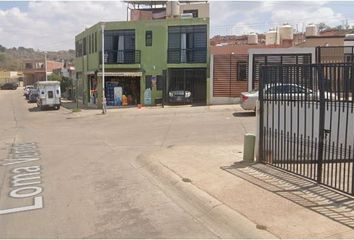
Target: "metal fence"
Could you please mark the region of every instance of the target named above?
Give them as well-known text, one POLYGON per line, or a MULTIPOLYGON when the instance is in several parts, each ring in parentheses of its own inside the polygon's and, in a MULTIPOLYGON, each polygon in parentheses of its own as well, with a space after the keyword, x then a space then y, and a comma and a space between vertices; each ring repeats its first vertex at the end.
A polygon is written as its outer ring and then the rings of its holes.
POLYGON ((207 61, 207 50, 206 46, 201 48, 191 48, 187 49, 173 48, 169 48, 168 51, 168 63, 206 63, 207 61))
POLYGON ((319 63, 353 63, 354 61, 354 46, 329 46, 325 47, 317 47, 316 50, 316 62, 319 63))
MULTIPOLYGON (((141 51, 139 50, 131 49, 128 49, 124 50, 105 50, 105 64, 139 64, 141 61, 141 51)), ((100 64, 102 61, 102 52, 100 52, 100 64)))
POLYGON ((259 152, 260 160, 266 163, 285 170, 308 178, 343 192, 354 195, 354 180, 353 176, 354 168, 354 115, 353 111, 354 103, 353 99, 354 91, 354 63, 337 63, 335 64, 316 64, 263 66, 261 70, 261 76, 259 96, 260 104, 260 141, 259 152))

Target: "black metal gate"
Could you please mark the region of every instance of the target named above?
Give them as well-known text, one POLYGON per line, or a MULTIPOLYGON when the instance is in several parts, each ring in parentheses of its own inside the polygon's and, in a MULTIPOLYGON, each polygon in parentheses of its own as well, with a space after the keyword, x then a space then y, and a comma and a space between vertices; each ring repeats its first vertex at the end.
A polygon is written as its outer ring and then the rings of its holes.
POLYGON ((354 168, 354 115, 353 111, 354 103, 353 97, 354 93, 354 63, 337 63, 336 64, 270 65, 262 67, 259 96, 260 104, 259 155, 261 161, 296 174, 303 176, 343 192, 354 195, 354 180, 353 176, 354 168))
POLYGON ((174 91, 190 91, 192 96, 192 104, 206 104, 206 100, 207 80, 206 82, 207 77, 206 73, 207 73, 205 68, 169 68, 168 71, 169 76, 168 81, 166 88, 167 92, 174 91))

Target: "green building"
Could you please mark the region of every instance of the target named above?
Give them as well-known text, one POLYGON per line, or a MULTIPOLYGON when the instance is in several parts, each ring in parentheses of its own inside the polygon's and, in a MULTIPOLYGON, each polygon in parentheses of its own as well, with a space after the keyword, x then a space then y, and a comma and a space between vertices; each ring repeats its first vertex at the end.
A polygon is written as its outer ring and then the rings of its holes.
POLYGON ((167 103, 177 103, 208 104, 209 62, 209 17, 198 18, 190 7, 181 16, 159 19, 153 19, 118 22, 104 22, 104 44, 105 78, 104 89, 102 89, 102 72, 101 55, 102 23, 98 23, 82 32, 75 37, 76 45, 76 53, 75 66, 77 74, 79 94, 85 104, 94 105, 100 108, 102 103, 102 93, 105 92, 107 106, 126 105, 154 105, 162 102, 167 103))

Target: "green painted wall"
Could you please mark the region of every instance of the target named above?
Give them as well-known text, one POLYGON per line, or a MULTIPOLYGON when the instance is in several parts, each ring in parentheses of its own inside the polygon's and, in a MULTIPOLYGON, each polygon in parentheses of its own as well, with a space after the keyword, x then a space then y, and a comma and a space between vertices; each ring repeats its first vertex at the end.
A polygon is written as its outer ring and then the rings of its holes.
MULTIPOLYGON (((143 95, 145 88, 145 75, 162 75, 162 71, 170 67, 177 68, 207 68, 207 90, 209 85, 209 57, 206 64, 167 64, 168 32, 168 26, 193 25, 207 25, 208 32, 207 37, 208 41, 207 46, 209 46, 209 18, 194 18, 192 19, 175 19, 153 20, 140 21, 118 22, 109 22, 105 23, 105 30, 112 30, 135 29, 135 49, 141 51, 141 64, 106 64, 105 67, 106 71, 136 71, 144 73, 142 74, 140 87, 141 91, 141 102, 143 102, 143 95), (152 31, 153 39, 152 46, 149 47, 145 46, 145 31, 152 31)), ((75 37, 75 41, 81 40, 93 33, 97 32, 97 52, 92 53, 87 55, 87 57, 80 57, 76 58, 75 63, 76 71, 85 73, 90 72, 100 71, 101 67, 99 63, 101 44, 101 26, 99 22, 97 24, 79 34, 75 37)), ((153 99, 162 96, 162 91, 152 90, 153 99)), ((85 91, 83 96, 87 95, 88 82, 86 77, 83 78, 85 91)), ((207 56, 209 56, 209 48, 208 49, 207 56)), ((89 47, 88 41, 86 47, 89 47)), ((103 94, 99 94, 100 98, 103 94)), ((87 97, 84 102, 87 102, 87 97)), ((207 93, 208 98, 209 98, 209 94, 207 93)), ((207 104, 209 101, 207 98, 207 104)))

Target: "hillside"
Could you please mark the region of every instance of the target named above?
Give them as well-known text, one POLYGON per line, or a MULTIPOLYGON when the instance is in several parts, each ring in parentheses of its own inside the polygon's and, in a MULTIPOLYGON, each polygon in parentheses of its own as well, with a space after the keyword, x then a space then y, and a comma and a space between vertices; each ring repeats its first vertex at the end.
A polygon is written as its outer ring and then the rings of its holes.
MULTIPOLYGON (((27 60, 44 60, 44 51, 35 50, 32 48, 26 48, 22 47, 14 48, 6 48, 0 45, 0 70, 4 70, 21 71, 24 66, 24 62, 27 60)), ((47 54, 47 58, 50 60, 54 60, 59 61, 63 60, 73 62, 75 55, 75 50, 68 50, 66 51, 49 51, 47 54)))

